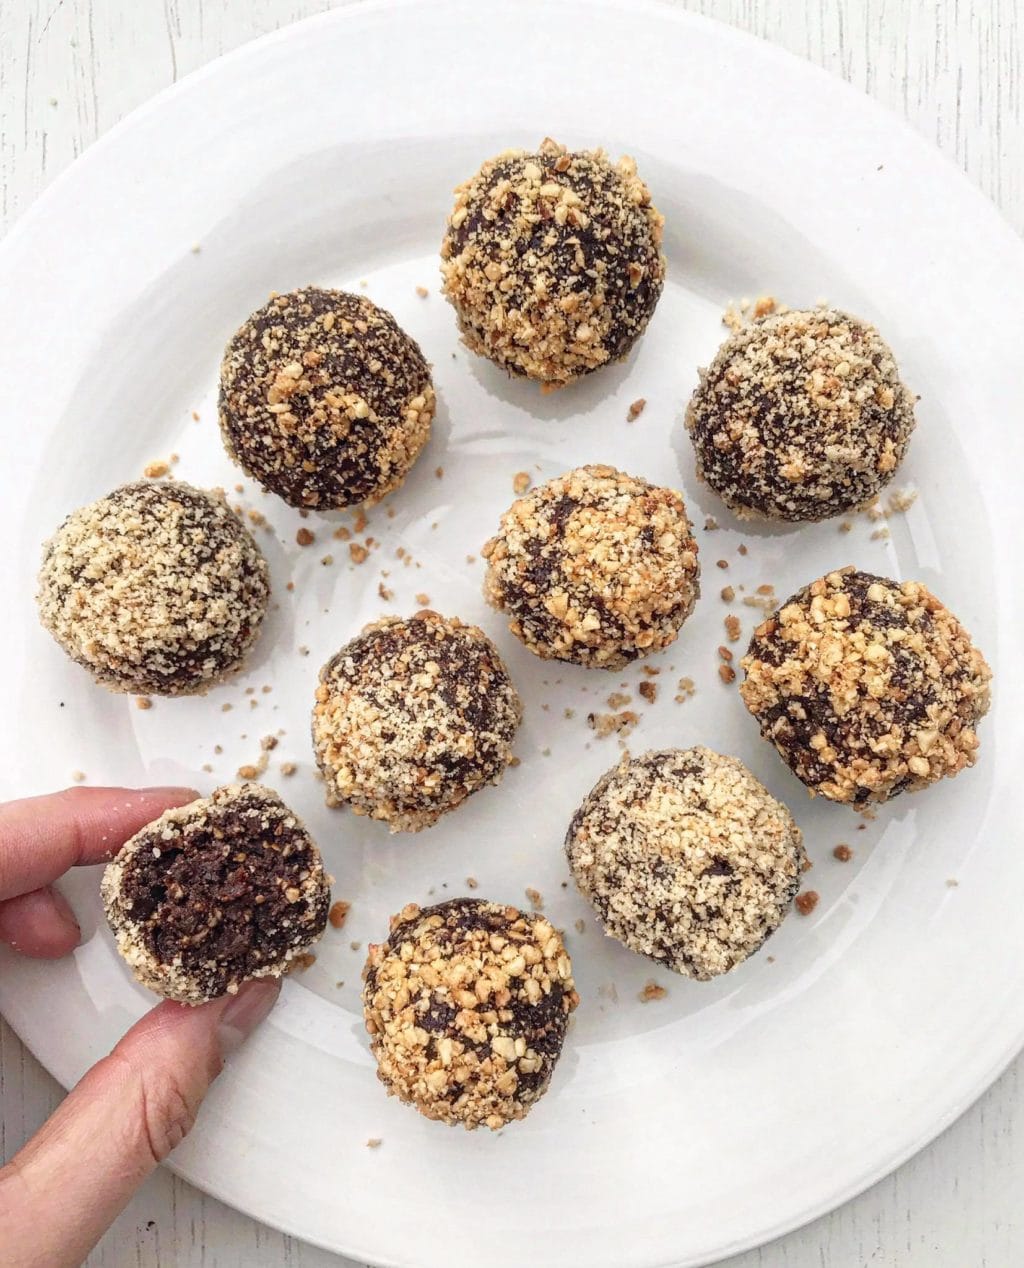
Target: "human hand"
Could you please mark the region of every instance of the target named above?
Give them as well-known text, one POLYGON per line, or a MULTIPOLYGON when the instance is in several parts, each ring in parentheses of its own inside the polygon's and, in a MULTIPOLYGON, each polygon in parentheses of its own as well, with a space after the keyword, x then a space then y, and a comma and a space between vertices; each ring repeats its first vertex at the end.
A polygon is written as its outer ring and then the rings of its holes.
MULTIPOLYGON (((164 1001, 131 1028, 110 1054, 88 1071, 45 1125, 0 1171, 0 1268, 75 1268, 132 1196, 134 1190, 188 1133, 207 1090, 228 1056, 267 1014, 278 996, 280 981, 268 978, 245 983, 237 994, 194 1007, 164 1001)), ((77 788, 0 805, 0 939, 25 955, 54 959, 71 952, 80 940, 80 930, 69 905, 50 884, 72 867, 107 862, 124 841, 171 806, 185 804, 199 795, 185 788, 77 788)))

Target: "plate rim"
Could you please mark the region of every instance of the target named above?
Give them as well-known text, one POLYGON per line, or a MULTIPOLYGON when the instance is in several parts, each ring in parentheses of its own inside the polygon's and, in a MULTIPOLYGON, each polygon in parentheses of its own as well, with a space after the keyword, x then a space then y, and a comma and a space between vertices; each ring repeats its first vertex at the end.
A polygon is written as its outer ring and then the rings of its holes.
MULTIPOLYGON (((921 135, 906 120, 846 80, 767 39, 724 22, 677 7, 671 0, 586 0, 592 9, 653 15, 682 27, 714 29, 719 40, 757 50, 756 55, 795 69, 803 78, 812 77, 854 102, 861 114, 868 113, 912 144, 921 157, 940 164, 958 182, 962 194, 973 202, 976 215, 987 219, 991 232, 1001 234, 1006 248, 1024 262, 1024 243, 997 207, 950 157, 921 135)), ((241 63, 295 38, 297 29, 347 24, 356 13, 398 11, 415 6, 425 7, 427 0, 344 0, 339 6, 285 25, 243 43, 203 64, 141 103, 90 144, 22 212, 0 240, 0 263, 19 246, 23 236, 64 197, 64 192, 92 162, 118 144, 120 138, 170 101, 182 98, 231 65, 241 63)), ((649 1268, 695 1268, 775 1241, 849 1202, 893 1172, 935 1140, 984 1095, 1024 1047, 1024 1007, 1012 1035, 986 1065, 986 1073, 908 1141, 888 1153, 885 1158, 818 1201, 760 1231, 732 1241, 710 1261, 702 1257, 664 1260, 637 1259, 649 1268)), ((352 1247, 341 1252, 328 1242, 319 1241, 277 1215, 270 1225, 298 1239, 342 1255, 372 1262, 384 1268, 399 1268, 404 1260, 385 1257, 374 1251, 352 1247)), ((175 1165, 173 1157, 163 1164, 176 1175, 259 1222, 267 1222, 256 1211, 213 1182, 204 1180, 201 1188, 175 1165)), ((19 1038, 47 1071, 33 1044, 16 1031, 19 1038)), ((428 0, 433 8, 450 7, 454 0, 428 0)), ((574 0, 557 0, 564 7, 572 7, 574 0)), ((507 7, 498 0, 485 0, 496 7, 507 7)))

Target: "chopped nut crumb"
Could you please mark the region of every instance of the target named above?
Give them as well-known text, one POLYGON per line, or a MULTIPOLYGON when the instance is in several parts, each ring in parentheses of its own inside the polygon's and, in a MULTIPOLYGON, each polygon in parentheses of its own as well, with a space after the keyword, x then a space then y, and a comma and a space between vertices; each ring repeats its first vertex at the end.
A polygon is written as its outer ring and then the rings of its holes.
POLYGON ((528 472, 520 471, 513 476, 513 490, 518 495, 525 493, 529 488, 531 484, 531 477, 528 472))
POLYGON ((717 648, 720 659, 726 662, 731 662, 733 658, 733 654, 730 649, 722 645, 717 648))
POLYGON ((694 695, 696 689, 692 678, 688 677, 683 677, 678 680, 677 689, 677 693, 674 697, 675 703, 683 703, 694 695))
POLYGON ((366 1142, 366 1147, 373 1149, 379 1148, 383 1141, 379 1138, 369 1138, 366 1142))
POLYGON ((838 527, 839 532, 844 534, 849 533, 853 527, 852 521, 846 520, 840 523, 838 527))
POLYGON ((153 700, 148 696, 137 696, 135 700, 136 707, 141 710, 150 710, 153 706, 153 700))
POLYGON ((853 856, 853 851, 847 844, 841 843, 835 846, 832 852, 835 859, 841 862, 848 862, 853 856))
POLYGON ((721 680, 726 684, 730 684, 736 680, 736 673, 731 665, 724 663, 718 667, 718 673, 721 680))
POLYGON ((417 285, 415 289, 416 294, 421 298, 426 298, 429 294, 428 288, 422 285, 417 285))
POLYGON ((739 640, 741 633, 741 622, 737 616, 730 614, 724 620, 724 625, 729 641, 734 642, 739 640))
POLYGON ((430 603, 430 597, 428 594, 420 592, 414 596, 417 604, 422 608, 428 607, 430 603))
POLYGON ((260 746, 263 751, 270 751, 277 747, 279 741, 276 736, 268 734, 260 739, 260 746))
POLYGON ((666 989, 653 980, 649 980, 638 995, 640 1002, 644 1003, 656 1001, 666 997, 668 993, 666 989))
POLYGON ((544 911, 544 902, 542 894, 536 888, 530 887, 526 887, 525 892, 533 910, 539 912, 544 911))
POLYGON ((716 531, 719 527, 718 523, 714 516, 708 515, 705 519, 704 527, 705 531, 716 531))
POLYGON ((735 597, 735 590, 730 584, 721 589, 721 597, 723 601, 728 603, 733 601, 735 597))
POLYGON ((657 696, 657 684, 648 680, 640 683, 638 687, 639 694, 649 703, 655 703, 657 696))
POLYGON ((394 596, 394 592, 381 581, 378 586, 378 594, 381 599, 386 602, 390 601, 394 596))
POLYGON ((336 929, 341 929, 344 925, 349 911, 351 907, 351 903, 344 900, 337 900, 331 906, 328 913, 328 920, 332 927, 336 929))
POLYGON ((610 713, 606 714, 590 713, 587 718, 587 722, 598 738, 605 738, 614 733, 629 732, 639 721, 638 715, 630 710, 620 713, 610 713))
POLYGON ((323 556, 320 561, 322 566, 329 566, 333 565, 334 558, 332 554, 328 554, 323 556))
POLYGON ((287 972, 306 971, 316 963, 317 957, 315 953, 307 952, 303 952, 293 956, 290 962, 287 972))
POLYGON ((893 514, 905 513, 916 501, 918 497, 918 490, 908 487, 903 489, 897 489, 890 494, 888 501, 888 513, 893 514))
POLYGON ((646 398, 638 398, 629 405, 627 416, 627 421, 632 422, 636 420, 643 411, 646 405, 646 398))
POLYGON ((729 568, 729 561, 725 559, 720 559, 715 562, 717 567, 724 570, 729 568))
POLYGON ((586 924, 583 918, 578 918, 574 923, 574 927, 577 933, 582 935, 586 929, 586 924))
POLYGON ((246 764, 239 767, 236 772, 238 777, 243 780, 254 780, 258 778, 261 772, 256 765, 250 764, 246 764))
POLYGON ((286 776, 290 776, 294 775, 297 769, 297 765, 293 762, 282 762, 279 769, 282 775, 286 776))
POLYGON ((347 526, 341 525, 334 531, 333 536, 336 540, 345 541, 349 541, 351 538, 351 532, 347 526))
POLYGON ((296 542, 301 547, 305 547, 314 543, 316 539, 314 533, 306 527, 300 527, 296 533, 296 542))
POLYGON ((360 506, 355 512, 353 522, 353 530, 356 534, 360 534, 364 531, 368 524, 368 518, 364 509, 360 506))
POLYGON ((157 479, 167 475, 171 469, 167 461, 159 460, 149 463, 144 469, 144 475, 148 478, 157 479))
POLYGON ((817 891, 812 890, 808 890, 796 896, 795 905, 800 914, 806 916, 811 914, 818 904, 820 897, 817 891))
POLYGON ((443 478, 444 474, 444 467, 440 465, 435 468, 435 478, 439 479, 443 478))
POLYGON ((71 779, 76 783, 81 783, 87 778, 85 773, 80 770, 74 770, 71 774, 71 779))
POLYGON ((947 887, 952 888, 959 887, 959 881, 954 878, 948 878, 945 883, 947 887))
POLYGON ((349 546, 349 551, 352 561, 357 565, 365 562, 369 554, 368 550, 362 545, 356 542, 352 542, 349 546))
POLYGON ((629 694, 619 691, 610 694, 607 699, 608 709, 617 710, 630 703, 632 698, 629 694))
POLYGON ((471 876, 467 876, 465 879, 465 883, 468 889, 473 890, 477 888, 479 883, 475 877, 471 876))

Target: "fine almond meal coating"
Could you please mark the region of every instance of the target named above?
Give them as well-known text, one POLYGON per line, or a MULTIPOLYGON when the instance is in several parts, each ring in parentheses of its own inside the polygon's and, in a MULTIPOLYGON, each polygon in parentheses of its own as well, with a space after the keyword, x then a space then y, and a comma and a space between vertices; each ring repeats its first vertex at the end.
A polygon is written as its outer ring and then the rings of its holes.
POLYGON ((365 1020, 380 1079, 389 1091, 430 1119, 471 1129, 483 1125, 495 1130, 526 1115, 547 1089, 562 1048, 571 1013, 578 1004, 570 960, 559 932, 541 915, 472 898, 457 898, 423 910, 411 903, 392 919, 388 942, 371 946, 364 974, 363 1000, 365 1020))
POLYGON ((44 548, 37 598, 41 621, 67 654, 107 687, 119 691, 173 696, 203 691, 240 666, 258 634, 269 600, 268 568, 262 552, 219 492, 207 492, 180 482, 160 483, 146 481, 126 485, 70 514, 44 548))
POLYGON ((607 933, 632 950, 692 979, 708 980, 737 966, 760 948, 780 924, 796 894, 805 857, 800 832, 787 808, 775 799, 739 760, 699 747, 649 752, 631 760, 627 755, 594 786, 572 820, 566 838, 566 852, 576 883, 595 909, 607 933))
POLYGON ((591 465, 552 479, 515 502, 502 518, 498 533, 482 549, 488 565, 483 593, 491 605, 509 615, 511 631, 535 654, 591 667, 619 669, 637 658, 660 651, 673 642, 699 596, 698 549, 681 495, 607 466, 591 465))
POLYGON ((832 572, 799 591, 756 629, 742 665, 747 677, 739 690, 748 708, 788 766, 814 793, 856 806, 885 801, 904 791, 915 791, 974 764, 978 745, 976 726, 989 708, 991 671, 961 624, 923 584, 912 581, 898 582, 850 568, 832 572))
POLYGON ((512 149, 486 161, 471 179, 460 185, 441 248, 444 293, 455 308, 465 344, 506 371, 558 387, 626 355, 648 324, 664 286, 665 260, 661 250, 663 219, 629 157, 612 164, 601 150, 571 152, 547 138, 535 154, 512 149))
POLYGON ((231 457, 263 486, 297 508, 337 509, 356 504, 373 505, 402 483, 428 439, 435 403, 429 368, 417 343, 400 328, 392 316, 361 295, 310 287, 274 297, 246 321, 227 346, 221 368, 219 411, 222 438, 231 457))
POLYGON ((194 1005, 236 990, 247 979, 285 973, 294 957, 307 949, 324 931, 331 897, 319 851, 301 822, 272 790, 253 783, 220 788, 209 797, 169 811, 132 837, 105 870, 101 889, 105 911, 120 952, 142 985, 168 998, 194 1005))
POLYGON ((387 822, 392 831, 417 831, 431 825, 481 787, 498 782, 512 757, 512 744, 522 716, 521 701, 494 645, 479 628, 425 610, 408 619, 386 617, 368 626, 322 668, 313 714, 312 733, 317 760, 325 779, 328 805, 348 805, 354 812, 387 822))
POLYGON ((811 311, 781 311, 752 322, 727 338, 705 371, 687 409, 686 422, 696 454, 697 472, 737 515, 792 521, 817 521, 852 510, 873 498, 891 480, 907 449, 914 426, 914 398, 902 382, 892 352, 873 326, 844 312, 825 308, 811 311))

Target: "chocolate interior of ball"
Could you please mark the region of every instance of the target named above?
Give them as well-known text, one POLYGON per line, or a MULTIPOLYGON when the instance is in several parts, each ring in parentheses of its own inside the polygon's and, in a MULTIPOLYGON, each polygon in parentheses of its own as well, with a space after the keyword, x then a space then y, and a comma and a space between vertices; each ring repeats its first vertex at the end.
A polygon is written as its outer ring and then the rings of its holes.
POLYGON ((271 804, 260 794, 245 791, 189 826, 187 833, 169 833, 161 827, 146 836, 122 869, 119 898, 125 915, 136 924, 144 948, 160 965, 175 965, 184 975, 193 975, 204 994, 212 997, 285 957, 288 951, 317 937, 324 927, 328 902, 326 889, 310 915, 306 907, 309 877, 320 870, 319 854, 305 830, 284 807, 271 804))

